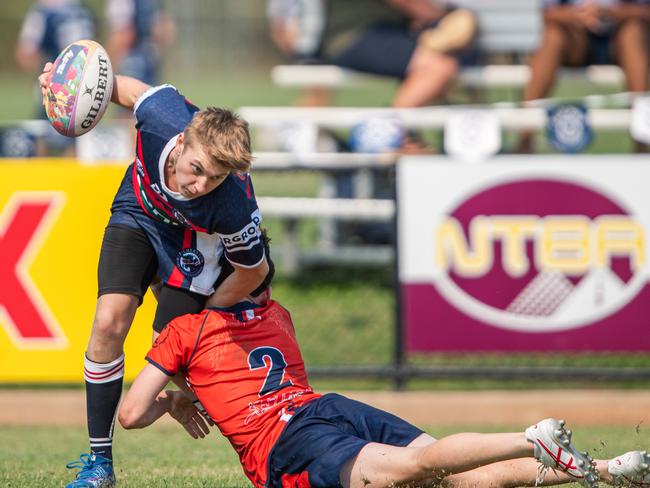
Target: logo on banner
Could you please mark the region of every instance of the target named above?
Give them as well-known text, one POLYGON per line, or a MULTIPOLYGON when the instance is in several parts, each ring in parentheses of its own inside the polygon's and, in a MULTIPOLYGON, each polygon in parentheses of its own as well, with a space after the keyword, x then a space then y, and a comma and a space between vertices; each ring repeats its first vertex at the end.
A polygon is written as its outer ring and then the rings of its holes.
POLYGON ((474 109, 470 110, 453 110, 445 122, 444 135, 444 147, 446 153, 464 161, 475 162, 485 159, 498 153, 501 148, 501 129, 498 116, 492 111, 474 109))
POLYGON ((636 141, 647 144, 650 144, 650 97, 636 97, 633 102, 630 127, 630 134, 636 141))
POLYGON ((634 299, 643 281, 635 278, 645 263, 646 238, 642 224, 621 205, 602 193, 573 182, 545 179, 530 179, 496 185, 471 196, 449 213, 436 230, 435 242, 437 263, 444 276, 439 288, 444 295, 462 311, 498 327, 529 332, 560 330, 579 327, 612 314, 634 299))
POLYGON ((49 308, 29 274, 29 267, 43 244, 63 204, 63 196, 58 193, 14 193, 0 215, 0 257, 2 284, 0 288, 0 316, 8 327, 7 332, 14 343, 21 348, 36 347, 62 347, 67 344, 66 338, 49 308))
POLYGON ((580 105, 567 104, 553 107, 548 110, 548 138, 551 144, 559 151, 566 153, 577 153, 581 151, 589 145, 593 137, 593 132, 588 122, 587 115, 587 109, 580 105))

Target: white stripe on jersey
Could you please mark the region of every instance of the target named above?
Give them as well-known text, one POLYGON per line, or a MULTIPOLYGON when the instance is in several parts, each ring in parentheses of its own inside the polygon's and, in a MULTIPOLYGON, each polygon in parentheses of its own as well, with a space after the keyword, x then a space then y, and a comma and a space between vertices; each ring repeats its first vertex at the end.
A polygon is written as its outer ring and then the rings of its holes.
POLYGON ((260 243, 260 242, 259 234, 257 237, 252 239, 249 243, 249 244, 245 246, 241 246, 231 247, 227 248, 228 252, 232 253, 234 252, 247 250, 260 243))
POLYGON ((196 232, 196 249, 200 251, 204 258, 204 265, 203 269, 199 275, 191 279, 190 290, 207 296, 214 292, 214 284, 221 271, 219 260, 223 252, 223 245, 220 238, 217 234, 209 234, 200 232, 196 232))

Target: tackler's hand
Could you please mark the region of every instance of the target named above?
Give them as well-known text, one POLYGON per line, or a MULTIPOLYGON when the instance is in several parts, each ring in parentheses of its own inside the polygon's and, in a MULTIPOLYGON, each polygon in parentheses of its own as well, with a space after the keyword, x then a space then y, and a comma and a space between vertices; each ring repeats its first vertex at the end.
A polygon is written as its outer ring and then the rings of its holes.
POLYGON ((196 409, 197 409, 207 422, 210 426, 215 426, 216 424, 212 418, 198 399, 193 401, 192 402, 192 403, 196 409))
POLYGON ((209 432, 209 428, 204 418, 191 401, 182 391, 169 391, 168 393, 171 399, 171 406, 169 412, 172 417, 180 423, 190 436, 196 439, 205 437, 209 432))

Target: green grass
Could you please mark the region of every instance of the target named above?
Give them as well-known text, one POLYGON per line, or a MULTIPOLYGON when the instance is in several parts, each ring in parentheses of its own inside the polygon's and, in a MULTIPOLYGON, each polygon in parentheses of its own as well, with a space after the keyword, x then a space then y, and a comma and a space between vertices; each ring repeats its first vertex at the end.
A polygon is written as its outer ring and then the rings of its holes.
MULTIPOLYGON (((237 457, 227 441, 215 433, 202 440, 193 440, 180 429, 173 426, 155 426, 144 430, 127 432, 118 428, 116 434, 116 463, 119 486, 136 488, 187 487, 201 487, 242 488, 251 486, 241 471, 237 457)), ((7 488, 64 486, 72 478, 64 467, 65 463, 77 458, 79 450, 88 444, 84 428, 1 426, 0 433, 0 486, 7 488)), ((650 435, 642 424, 638 433, 634 427, 605 427, 576 429, 575 439, 580 449, 587 449, 596 457, 607 458, 632 449, 641 449, 650 445, 650 435)), ((471 431, 512 431, 522 428, 513 426, 486 429, 479 426, 465 426, 438 428, 430 425, 426 430, 437 437, 464 430, 471 431)))

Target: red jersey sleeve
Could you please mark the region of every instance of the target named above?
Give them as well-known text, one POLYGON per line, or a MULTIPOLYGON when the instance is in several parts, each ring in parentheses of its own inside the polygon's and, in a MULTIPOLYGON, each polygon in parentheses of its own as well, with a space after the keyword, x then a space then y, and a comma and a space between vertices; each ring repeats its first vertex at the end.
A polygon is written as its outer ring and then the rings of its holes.
POLYGON ((185 369, 189 362, 196 340, 196 336, 191 337, 191 333, 184 325, 184 317, 181 317, 168 324, 161 332, 145 359, 164 373, 169 376, 174 376, 180 371, 185 369))

